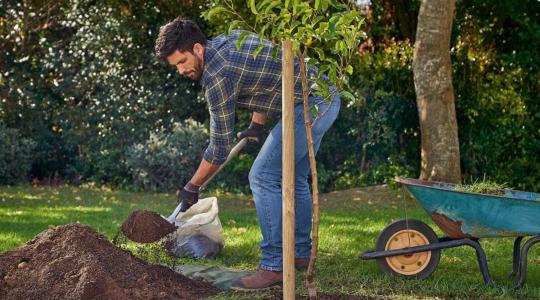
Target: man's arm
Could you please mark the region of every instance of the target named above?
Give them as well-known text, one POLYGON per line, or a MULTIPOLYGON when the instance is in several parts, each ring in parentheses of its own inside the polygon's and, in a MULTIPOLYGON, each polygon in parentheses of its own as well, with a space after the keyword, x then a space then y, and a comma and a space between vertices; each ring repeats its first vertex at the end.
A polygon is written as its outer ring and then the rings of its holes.
POLYGON ((209 162, 204 159, 202 159, 200 164, 197 170, 190 181, 193 185, 199 186, 199 187, 204 183, 219 169, 220 165, 216 164, 213 164, 209 162))
POLYGON ((259 124, 264 125, 266 121, 266 114, 265 114, 258 112, 254 112, 252 116, 252 118, 251 122, 259 124))
POLYGON ((204 153, 200 165, 192 178, 181 190, 177 200, 182 204, 180 212, 185 211, 194 204, 197 203, 200 186, 212 176, 226 160, 229 149, 234 140, 235 107, 236 91, 234 86, 229 78, 224 76, 215 76, 212 82, 206 87, 205 96, 209 104, 210 122, 210 142, 204 153))
MULTIPOLYGON (((218 164, 214 164, 209 162, 204 159, 202 159, 200 164, 197 170, 190 181, 194 185, 199 187, 203 184, 219 169, 220 165, 218 164)), ((263 125, 266 121, 266 115, 262 113, 258 112, 254 112, 252 116, 251 122, 256 124, 263 125)))

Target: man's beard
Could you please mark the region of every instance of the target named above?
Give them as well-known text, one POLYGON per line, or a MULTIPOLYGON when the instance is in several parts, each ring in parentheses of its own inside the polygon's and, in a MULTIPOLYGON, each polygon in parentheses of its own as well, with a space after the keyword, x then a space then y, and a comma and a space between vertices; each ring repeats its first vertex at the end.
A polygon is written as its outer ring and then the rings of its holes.
POLYGON ((192 72, 190 75, 190 77, 191 79, 196 81, 200 79, 202 75, 203 69, 203 64, 202 59, 201 59, 196 56, 195 57, 197 63, 194 67, 192 72), (191 76, 192 74, 193 76, 193 77, 191 76))

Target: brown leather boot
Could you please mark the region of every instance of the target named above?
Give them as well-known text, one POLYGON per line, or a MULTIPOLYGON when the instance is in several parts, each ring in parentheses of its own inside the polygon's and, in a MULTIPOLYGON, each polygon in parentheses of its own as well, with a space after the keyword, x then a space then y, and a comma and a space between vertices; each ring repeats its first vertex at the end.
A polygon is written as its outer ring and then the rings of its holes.
POLYGON ((308 269, 310 258, 295 258, 295 269, 298 271, 305 271, 308 269))
POLYGON ((260 269, 258 271, 250 275, 239 278, 234 280, 231 285, 230 289, 237 291, 256 291, 263 290, 279 286, 282 284, 282 280, 283 276, 281 271, 277 272, 260 269))

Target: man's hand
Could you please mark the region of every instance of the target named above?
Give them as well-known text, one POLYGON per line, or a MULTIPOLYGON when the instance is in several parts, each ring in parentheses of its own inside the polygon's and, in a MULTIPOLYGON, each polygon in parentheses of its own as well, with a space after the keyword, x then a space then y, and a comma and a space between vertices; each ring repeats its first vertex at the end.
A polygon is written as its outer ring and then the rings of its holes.
POLYGON ((257 143, 260 143, 262 139, 263 127, 265 127, 261 124, 253 122, 251 122, 250 126, 246 129, 238 133, 237 136, 240 139, 247 137, 249 141, 257 143))
POLYGON ((182 189, 179 194, 178 198, 178 202, 181 203, 181 207, 180 212, 184 212, 190 208, 193 205, 198 202, 199 188, 200 186, 195 185, 190 182, 188 182, 182 189))

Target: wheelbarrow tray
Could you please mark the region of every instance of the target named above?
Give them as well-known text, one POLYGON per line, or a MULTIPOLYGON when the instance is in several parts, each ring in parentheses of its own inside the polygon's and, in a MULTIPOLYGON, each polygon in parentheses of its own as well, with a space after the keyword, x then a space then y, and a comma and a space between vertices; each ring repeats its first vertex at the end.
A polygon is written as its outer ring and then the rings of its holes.
POLYGON ((463 238, 473 238, 523 236, 536 235, 540 234, 540 194, 506 189, 504 196, 456 191, 453 184, 420 180, 407 178, 396 178, 396 182, 403 184, 407 189, 421 205, 445 234, 454 239, 463 238))

